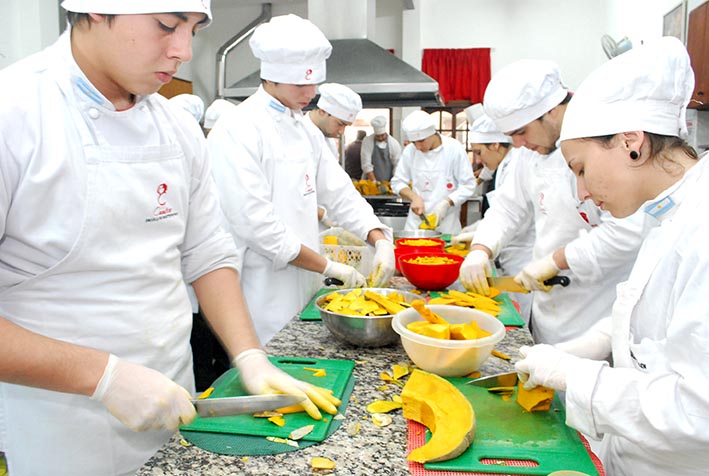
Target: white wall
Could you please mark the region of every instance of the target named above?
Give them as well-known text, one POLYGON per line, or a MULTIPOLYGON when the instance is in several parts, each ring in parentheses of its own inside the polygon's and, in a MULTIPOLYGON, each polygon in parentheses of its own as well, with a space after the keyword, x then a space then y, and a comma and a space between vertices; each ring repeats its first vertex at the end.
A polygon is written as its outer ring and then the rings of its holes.
POLYGON ((58 4, 57 0, 0 0, 0 69, 24 57, 41 50, 55 41, 59 34, 58 4))

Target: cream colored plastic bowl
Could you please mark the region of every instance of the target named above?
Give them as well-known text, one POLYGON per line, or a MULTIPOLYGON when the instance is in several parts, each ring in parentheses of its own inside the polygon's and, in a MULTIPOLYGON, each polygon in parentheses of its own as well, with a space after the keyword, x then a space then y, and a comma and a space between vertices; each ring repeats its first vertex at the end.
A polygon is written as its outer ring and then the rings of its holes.
POLYGON ((392 327, 396 333, 400 335, 403 347, 410 359, 421 369, 445 377, 459 377, 467 375, 479 369, 490 355, 495 345, 505 337, 505 326, 495 317, 477 310, 447 305, 429 305, 429 309, 438 314, 452 324, 465 323, 475 320, 481 328, 492 333, 489 337, 473 340, 444 340, 421 335, 408 330, 406 326, 412 322, 425 320, 415 309, 409 308, 395 315, 392 320, 392 327))

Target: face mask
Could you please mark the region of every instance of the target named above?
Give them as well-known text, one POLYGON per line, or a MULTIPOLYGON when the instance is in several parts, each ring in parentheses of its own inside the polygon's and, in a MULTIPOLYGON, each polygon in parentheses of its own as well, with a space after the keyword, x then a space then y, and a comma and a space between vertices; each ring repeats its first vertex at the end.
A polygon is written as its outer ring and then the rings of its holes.
POLYGON ((376 146, 381 149, 385 149, 387 145, 387 141, 383 141, 381 142, 376 142, 376 146))
POLYGON ((478 177, 480 180, 487 181, 492 179, 494 175, 494 171, 489 169, 485 166, 482 171, 479 173, 478 177))

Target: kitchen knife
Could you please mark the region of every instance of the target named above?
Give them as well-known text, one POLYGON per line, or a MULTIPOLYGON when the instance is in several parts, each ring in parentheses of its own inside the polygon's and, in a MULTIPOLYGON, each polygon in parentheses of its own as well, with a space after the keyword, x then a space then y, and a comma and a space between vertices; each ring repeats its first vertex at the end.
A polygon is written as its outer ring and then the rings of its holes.
MULTIPOLYGON (((512 276, 507 276, 503 277, 487 277, 488 285, 496 288, 502 291, 508 292, 525 293, 529 293, 530 291, 522 285, 516 282, 512 276)), ((557 285, 557 284, 565 287, 570 284, 570 278, 566 276, 556 276, 544 281, 544 284, 548 286, 557 285)))
POLYGON ((430 228, 431 227, 430 223, 427 218, 425 214, 421 214, 420 217, 422 220, 426 225, 426 226, 430 228))
POLYGON ((226 416, 233 415, 254 413, 286 407, 297 404, 305 400, 305 397, 287 394, 270 394, 268 395, 259 395, 216 398, 194 399, 192 402, 196 409, 199 416, 204 418, 209 417, 226 416))
POLYGON ((472 380, 466 383, 472 385, 486 388, 505 387, 511 387, 516 386, 519 378, 518 374, 513 371, 513 372, 497 374, 472 380))

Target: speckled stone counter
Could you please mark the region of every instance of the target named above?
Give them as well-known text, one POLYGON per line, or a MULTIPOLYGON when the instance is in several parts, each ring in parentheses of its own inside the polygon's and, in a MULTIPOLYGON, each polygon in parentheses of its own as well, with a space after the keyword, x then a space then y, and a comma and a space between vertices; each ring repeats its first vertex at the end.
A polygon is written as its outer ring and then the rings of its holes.
MULTIPOLYGON (((294 452, 270 456, 250 456, 244 461, 242 457, 218 455, 193 446, 186 447, 180 444, 180 436, 176 435, 138 472, 138 476, 265 475, 273 476, 327 474, 341 475, 410 475, 405 457, 407 441, 406 423, 400 411, 391 412, 393 423, 385 428, 374 425, 365 409, 366 405, 377 399, 389 399, 400 392, 400 387, 391 384, 384 392, 377 390, 383 383, 379 376, 382 371, 390 371, 393 364, 409 361, 400 344, 373 349, 356 347, 336 340, 320 321, 301 321, 295 317, 266 347, 270 355, 308 357, 326 359, 348 359, 357 361, 354 371, 355 387, 344 414, 345 420, 340 428, 329 438, 317 445, 294 452), (311 471, 310 459, 317 456, 326 457, 336 462, 335 471, 311 471), (358 434, 351 436, 346 430, 348 423, 357 421, 362 424, 358 434)), ((511 329, 495 348, 515 357, 519 346, 532 343, 530 333, 525 329, 511 329)), ((493 356, 488 359, 480 371, 485 375, 513 370, 513 364, 493 356)))

